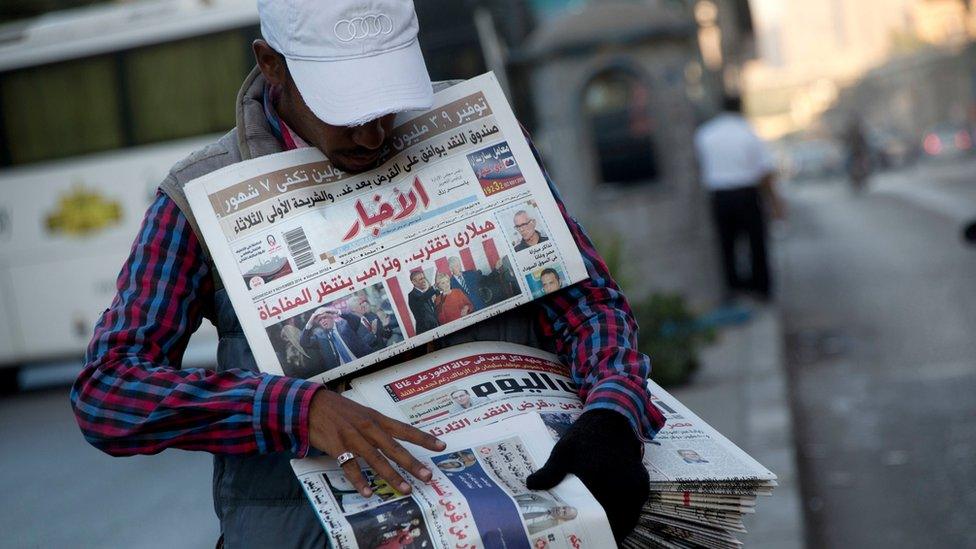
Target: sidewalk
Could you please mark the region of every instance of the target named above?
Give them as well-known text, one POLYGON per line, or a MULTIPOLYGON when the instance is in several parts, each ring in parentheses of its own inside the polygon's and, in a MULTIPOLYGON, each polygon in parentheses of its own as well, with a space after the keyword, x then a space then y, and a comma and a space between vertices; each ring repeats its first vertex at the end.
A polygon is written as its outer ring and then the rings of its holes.
POLYGON ((740 536, 746 547, 783 549, 802 548, 804 544, 802 509, 796 467, 791 413, 788 405, 782 334, 777 310, 767 307, 754 311, 752 320, 744 324, 722 329, 718 341, 703 352, 701 367, 689 385, 670 392, 679 400, 778 476, 779 485, 771 498, 758 498, 756 515, 746 517, 745 524, 750 533, 740 536))

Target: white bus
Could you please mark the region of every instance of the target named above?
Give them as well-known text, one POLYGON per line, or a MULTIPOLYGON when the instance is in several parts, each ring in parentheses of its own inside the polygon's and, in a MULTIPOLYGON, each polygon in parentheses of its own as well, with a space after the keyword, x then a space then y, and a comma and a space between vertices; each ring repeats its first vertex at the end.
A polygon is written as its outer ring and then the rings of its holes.
MULTIPOLYGON (((234 126, 234 100, 241 82, 254 63, 249 44, 260 35, 255 0, 143 0, 55 12, 31 20, 0 26, 0 323, 0 384, 9 383, 16 367, 46 361, 80 358, 91 335, 93 323, 115 294, 115 280, 158 184, 175 161, 234 126)), ((422 40, 432 76, 469 77, 484 71, 484 65, 476 31, 464 3, 453 0, 426 0, 416 3, 422 26, 433 27, 422 40)), ((188 349, 186 363, 212 361, 215 333, 207 321, 188 349)))
MULTIPOLYGON (((44 15, 25 24, 12 23, 0 28, 0 310, 0 366, 6 367, 6 382, 10 382, 11 367, 55 359, 80 357, 91 335, 93 323, 114 296, 116 278, 157 186, 175 161, 234 126, 234 98, 243 78, 254 64, 249 45, 259 34, 254 0, 181 1, 177 0, 105 5, 44 15)), ((187 362, 212 360, 216 335, 207 321, 193 338, 187 362)))

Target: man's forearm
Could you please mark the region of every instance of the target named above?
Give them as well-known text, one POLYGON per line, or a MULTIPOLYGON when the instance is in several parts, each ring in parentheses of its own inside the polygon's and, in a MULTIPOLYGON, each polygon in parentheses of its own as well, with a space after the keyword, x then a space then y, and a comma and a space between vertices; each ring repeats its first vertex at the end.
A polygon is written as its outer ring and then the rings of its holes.
POLYGON ((290 450, 302 454, 308 446, 306 409, 316 386, 303 381, 236 370, 217 372, 202 369, 182 370, 178 367, 190 336, 201 323, 206 308, 214 303, 214 286, 198 240, 176 204, 161 194, 149 209, 129 257, 118 277, 118 295, 96 324, 85 365, 72 390, 71 399, 79 424, 86 438, 97 447, 113 455, 156 453, 168 447, 238 454, 290 450))
MULTIPOLYGON (((645 383, 651 371, 651 358, 637 350, 637 324, 626 298, 614 281, 605 263, 581 227, 568 213, 554 184, 543 168, 547 183, 582 255, 587 272, 587 279, 540 300, 545 316, 543 327, 555 342, 557 354, 564 363, 571 365, 574 380, 578 385, 587 410, 608 409, 623 414, 641 439, 649 440, 664 426, 664 416, 651 404, 645 383)), ((533 155, 542 167, 542 158, 526 132, 533 155)))
POLYGON ((119 357, 107 356, 86 366, 72 389, 71 399, 78 423, 86 439, 94 446, 112 455, 154 454, 166 448, 206 451, 219 454, 250 454, 283 451, 304 455, 308 450, 308 409, 312 396, 320 386, 307 381, 237 370, 219 372, 203 369, 183 370, 141 362, 137 357, 119 357))

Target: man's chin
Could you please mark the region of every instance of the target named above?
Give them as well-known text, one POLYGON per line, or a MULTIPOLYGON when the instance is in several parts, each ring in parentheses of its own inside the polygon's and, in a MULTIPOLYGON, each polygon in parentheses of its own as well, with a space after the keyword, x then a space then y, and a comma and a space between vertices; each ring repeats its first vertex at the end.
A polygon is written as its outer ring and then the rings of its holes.
POLYGON ((355 157, 345 157, 341 156, 331 159, 334 166, 345 173, 353 174, 357 174, 369 171, 377 167, 379 158, 378 156, 361 158, 355 157))

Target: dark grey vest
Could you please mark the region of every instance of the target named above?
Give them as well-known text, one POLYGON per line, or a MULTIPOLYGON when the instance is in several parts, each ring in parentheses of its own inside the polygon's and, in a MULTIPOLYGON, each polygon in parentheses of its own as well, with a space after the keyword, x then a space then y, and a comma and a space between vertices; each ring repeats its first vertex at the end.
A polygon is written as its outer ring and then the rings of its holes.
MULTIPOLYGON (((290 467, 289 460, 295 456, 287 453, 250 456, 214 455, 213 496, 225 546, 229 548, 248 547, 326 547, 324 532, 290 467)), ((262 99, 264 81, 256 68, 245 81, 237 97, 237 126, 216 142, 193 153, 175 165, 160 187, 181 209, 199 238, 199 228, 187 202, 182 186, 193 179, 220 168, 243 160, 282 151, 280 145, 274 136, 264 114, 262 99)), ((535 328, 536 307, 527 305, 441 339, 436 344, 441 347, 472 341, 505 341, 540 347, 535 328)), ((213 321, 219 334, 217 370, 242 369, 258 372, 257 366, 227 294, 212 267, 217 287, 213 321)), ((445 88, 446 84, 435 84, 435 90, 445 88)))

